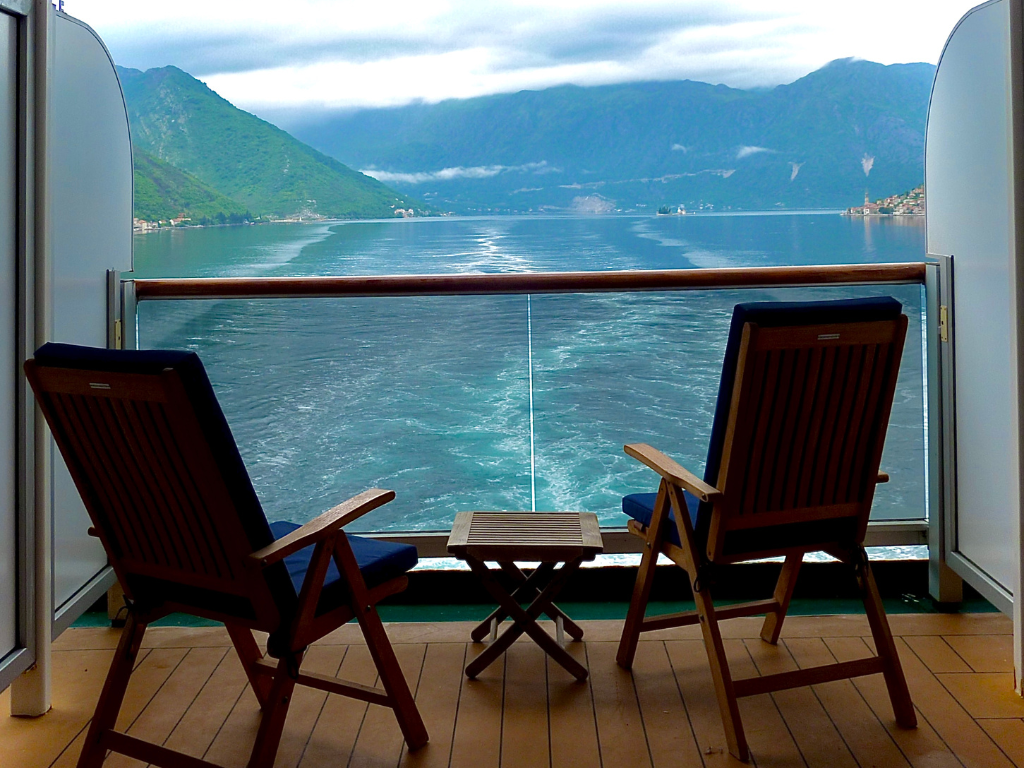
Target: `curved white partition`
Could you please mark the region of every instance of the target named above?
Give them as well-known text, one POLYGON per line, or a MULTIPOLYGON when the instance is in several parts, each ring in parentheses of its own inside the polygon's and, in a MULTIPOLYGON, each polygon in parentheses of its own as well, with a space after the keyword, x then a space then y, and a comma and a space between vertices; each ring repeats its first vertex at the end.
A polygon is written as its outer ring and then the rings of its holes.
POLYGON ((1018 399, 1015 288, 1017 272, 1014 255, 1012 165, 1011 160, 1009 2, 999 0, 971 10, 951 35, 937 69, 929 112, 926 143, 927 246, 930 254, 953 256, 954 271, 957 510, 954 550, 984 572, 1010 598, 1017 578, 1016 548, 1008 545, 1008 533, 1014 529, 1020 505, 1018 461, 1018 399))
POLYGON ((1014 615, 1016 682, 1020 691, 1024 656, 1024 629, 1021 616, 1022 506, 1022 429, 1024 322, 1024 260, 1019 236, 1024 230, 1024 188, 1019 187, 1024 147, 1024 73, 1022 69, 1021 21, 1024 11, 1021 0, 996 0, 976 7, 963 17, 949 38, 936 71, 926 133, 927 248, 931 255, 952 257, 951 296, 954 422, 947 435, 953 436, 953 499, 947 499, 944 556, 951 568, 1004 611, 1014 615))
MULTIPOLYGON (((53 120, 51 156, 52 285, 53 337, 55 341, 105 347, 108 339, 107 270, 130 271, 132 263, 132 212, 133 178, 130 137, 126 108, 114 64, 102 41, 88 26, 59 12, 56 17, 52 95, 53 120)), ((53 581, 58 632, 81 613, 108 586, 97 578, 106 567, 106 557, 99 541, 85 534, 91 523, 72 480, 58 453, 54 449, 53 486, 53 581)))

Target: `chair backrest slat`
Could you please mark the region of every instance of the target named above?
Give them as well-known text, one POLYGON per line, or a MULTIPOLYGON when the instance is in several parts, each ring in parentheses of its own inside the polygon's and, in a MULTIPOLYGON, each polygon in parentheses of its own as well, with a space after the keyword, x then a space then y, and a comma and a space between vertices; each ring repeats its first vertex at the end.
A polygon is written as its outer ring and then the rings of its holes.
POLYGON ((907 317, 900 315, 894 319, 761 328, 757 323, 745 323, 738 352, 730 407, 716 485, 724 495, 714 503, 707 551, 713 559, 725 552, 728 532, 849 518, 857 521, 843 530, 863 530, 870 510, 907 327, 907 317))
POLYGON ((128 445, 133 453, 140 457, 138 464, 141 478, 150 489, 157 507, 176 529, 183 549, 188 558, 191 568, 215 577, 226 574, 211 557, 208 547, 198 528, 199 522, 196 518, 190 505, 183 503, 179 490, 180 482, 175 482, 168 476, 173 469, 166 452, 164 439, 158 435, 152 422, 144 422, 142 416, 143 409, 148 410, 148 404, 128 401, 114 402, 112 407, 123 427, 128 445))
POLYGON ((197 543, 198 551, 207 573, 224 578, 231 578, 234 572, 223 543, 218 536, 208 508, 186 466, 181 447, 175 441, 164 409, 145 402, 139 408, 140 419, 152 439, 152 449, 157 463, 164 471, 161 475, 163 483, 171 490, 183 518, 188 521, 188 527, 197 543))
POLYGON ((113 404, 108 398, 80 398, 92 419, 92 434, 98 435, 99 439, 94 441, 103 453, 104 459, 114 471, 120 485, 119 492, 132 503, 130 509, 146 521, 141 531, 148 536, 151 550, 156 554, 156 563, 172 568, 189 569, 191 564, 177 530, 176 522, 160 508, 156 499, 147 486, 144 464, 126 442, 124 433, 113 412, 113 404))
POLYGON ((167 494, 166 483, 161 482, 164 476, 162 468, 146 445, 146 440, 142 435, 130 401, 109 400, 99 405, 119 432, 119 446, 124 468, 133 479, 138 502, 147 505, 155 519, 166 528, 173 555, 179 567, 197 571, 195 544, 180 510, 174 502, 173 494, 167 494))
POLYGON ((118 545, 122 556, 130 556, 136 553, 145 558, 155 559, 134 517, 127 513, 123 499, 117 490, 118 481, 110 463, 104 461, 102 455, 103 446, 96 447, 84 425, 75 395, 56 393, 49 400, 56 419, 67 425, 65 437, 81 464, 81 471, 95 478, 88 489, 93 497, 92 502, 86 501, 88 507, 103 510, 105 523, 115 519, 124 521, 124 525, 113 526, 114 538, 118 545))
POLYGON ((783 507, 783 499, 788 489, 796 484, 792 480, 794 473, 793 468, 799 464, 794 459, 794 450, 800 447, 797 440, 801 427, 805 428, 810 417, 805 417, 807 410, 805 403, 805 396, 808 386, 809 373, 813 364, 813 352, 798 358, 788 390, 788 399, 783 417, 779 426, 779 437, 776 462, 783 462, 788 469, 776 479, 772 486, 768 503, 773 508, 783 507))

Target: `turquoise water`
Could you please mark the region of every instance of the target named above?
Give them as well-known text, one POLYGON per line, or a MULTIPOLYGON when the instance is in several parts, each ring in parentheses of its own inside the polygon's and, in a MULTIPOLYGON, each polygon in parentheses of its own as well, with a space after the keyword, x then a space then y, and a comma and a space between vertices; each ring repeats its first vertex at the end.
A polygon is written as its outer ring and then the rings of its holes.
MULTIPOLYGON (((370 485, 395 489, 398 499, 364 519, 367 529, 444 529, 460 509, 573 509, 597 512, 606 525, 621 525, 620 498, 624 493, 655 489, 655 475, 621 453, 623 443, 642 441, 659 447, 696 472, 702 471, 731 307, 740 301, 891 294, 904 303, 911 326, 883 462, 893 481, 877 490, 875 519, 910 519, 924 516, 924 427, 919 285, 876 288, 803 289, 513 296, 143 302, 139 309, 140 346, 195 349, 204 360, 269 518, 302 522, 370 485)), ((167 231, 135 237, 136 276, 288 275, 605 270, 915 261, 924 257, 923 221, 851 219, 831 214, 549 218, 508 217, 273 225, 167 231)))

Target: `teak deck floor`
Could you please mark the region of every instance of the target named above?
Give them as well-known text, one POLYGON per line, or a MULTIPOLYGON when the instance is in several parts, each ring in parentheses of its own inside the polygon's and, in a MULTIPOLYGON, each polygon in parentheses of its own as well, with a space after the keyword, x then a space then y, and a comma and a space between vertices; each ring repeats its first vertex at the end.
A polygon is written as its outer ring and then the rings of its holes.
MULTIPOLYGON (((462 668, 483 646, 467 642, 471 624, 390 624, 388 630, 431 735, 430 745, 415 753, 406 753, 392 711, 308 689, 296 689, 276 766, 358 766, 502 766, 602 766, 608 768, 740 765, 728 756, 704 650, 696 627, 644 634, 632 676, 616 667, 614 658, 621 621, 582 622, 587 640, 568 647, 592 673, 587 683, 578 683, 530 641, 519 642, 475 681, 466 680, 462 668)), ((929 766, 1024 767, 1024 701, 1012 692, 1011 623, 999 614, 970 615, 895 615, 890 617, 921 724, 916 731, 897 730, 880 675, 743 699, 740 707, 756 766, 929 766)), ((258 706, 223 629, 150 629, 117 727, 230 768, 244 766, 257 724, 258 706)), ((119 633, 105 629, 73 629, 55 642, 53 712, 34 721, 0 716, 0 767, 11 768, 73 767, 119 633)), ((871 635, 863 616, 789 617, 777 649, 757 640, 760 620, 740 619, 723 623, 735 677, 772 672, 867 655, 871 635)), ((312 648, 305 668, 373 684, 376 675, 356 627, 347 625, 312 648)), ((104 768, 123 768, 134 763, 120 755, 108 757, 104 768)), ((2 695, 0 711, 8 712, 7 694, 2 695)))

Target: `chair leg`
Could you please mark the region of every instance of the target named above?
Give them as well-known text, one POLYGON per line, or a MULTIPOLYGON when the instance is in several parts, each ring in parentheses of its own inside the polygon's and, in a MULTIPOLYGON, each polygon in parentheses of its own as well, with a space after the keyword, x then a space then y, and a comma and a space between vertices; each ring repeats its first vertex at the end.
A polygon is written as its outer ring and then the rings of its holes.
POLYGON ((78 762, 78 768, 100 768, 105 758, 107 750, 102 745, 103 736, 114 727, 134 666, 146 628, 145 624, 138 622, 134 612, 130 610, 109 670, 78 762))
POLYGON ((410 751, 418 749, 428 742, 429 736, 383 625, 376 610, 372 607, 357 611, 357 619, 382 683, 392 703, 396 718, 410 751))
POLYGON ((280 659, 271 683, 266 703, 263 707, 262 718, 248 763, 246 768, 272 768, 275 761, 289 707, 302 659, 303 653, 297 653, 293 657, 280 659))
POLYGON ((878 655, 883 661, 885 667, 883 673, 897 723, 901 727, 911 729, 917 727, 916 714, 896 647, 866 553, 861 550, 861 565, 856 567, 857 580, 861 590, 866 612, 878 655))
POLYGON ((802 555, 788 555, 780 572, 773 598, 780 604, 778 609, 766 615, 760 635, 763 640, 771 644, 777 644, 793 593, 796 581, 802 562, 802 555))
POLYGON ((225 625, 244 670, 261 708, 265 711, 269 700, 272 683, 272 678, 258 672, 255 663, 264 657, 263 656, 249 628, 229 623, 225 625))
POLYGON ((621 636, 616 658, 618 665, 626 670, 631 669, 638 643, 655 574, 658 554, 648 542, 643 553, 629 607, 621 636))
POLYGON ((721 713, 728 747, 731 754, 742 762, 749 761, 749 751, 745 736, 722 638, 712 601, 706 588, 694 594, 695 601, 717 698, 721 713))

